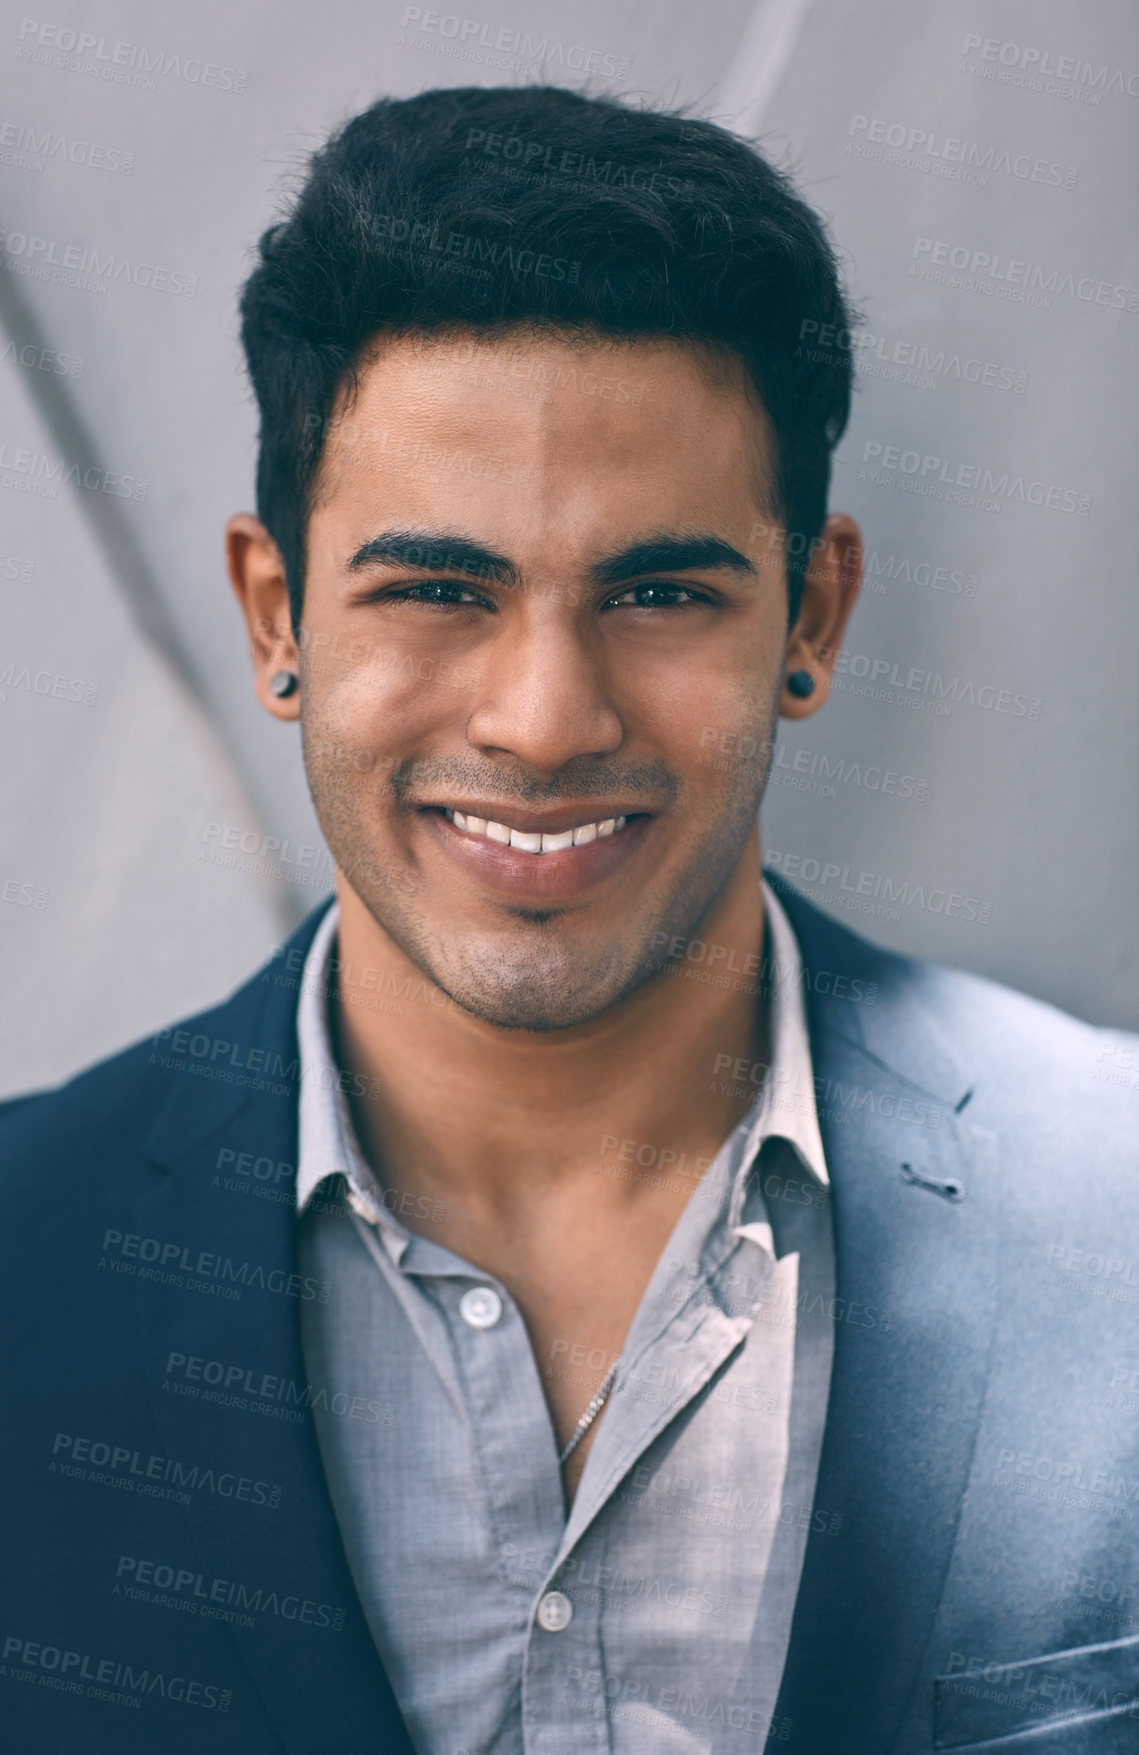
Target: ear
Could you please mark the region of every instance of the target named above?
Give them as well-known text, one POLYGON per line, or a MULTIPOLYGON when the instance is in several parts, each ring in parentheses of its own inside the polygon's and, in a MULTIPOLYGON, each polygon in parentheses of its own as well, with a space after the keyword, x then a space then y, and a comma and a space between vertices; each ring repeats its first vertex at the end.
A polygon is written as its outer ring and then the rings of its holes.
POLYGON ((826 701, 833 669, 861 583, 863 560, 862 540, 858 525, 843 513, 828 517, 805 573, 803 595, 798 617, 788 636, 784 665, 784 683, 780 700, 780 715, 797 721, 813 715, 826 701), (815 686, 805 698, 792 693, 785 679, 797 671, 807 671, 815 686))
POLYGON ((271 692, 270 681, 279 670, 300 674, 299 652, 292 627, 285 564, 278 548, 266 527, 253 514, 239 513, 230 518, 226 528, 226 555, 229 577, 248 629, 257 696, 267 711, 280 720, 297 720, 300 716, 299 686, 283 699, 271 692))

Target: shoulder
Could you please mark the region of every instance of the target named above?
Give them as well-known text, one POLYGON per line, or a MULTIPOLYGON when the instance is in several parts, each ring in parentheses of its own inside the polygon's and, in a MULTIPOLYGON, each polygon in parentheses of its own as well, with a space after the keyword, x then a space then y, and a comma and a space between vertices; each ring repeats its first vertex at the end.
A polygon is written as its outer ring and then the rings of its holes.
POLYGON ((83 1190, 96 1184, 105 1193, 109 1182, 132 1176, 144 1157, 147 1138, 172 1089, 192 1082, 204 1104, 220 1063, 238 1053, 248 1056, 256 1042, 283 1045, 292 1027, 304 958, 324 908, 317 909, 254 976, 218 1005, 166 1026, 76 1075, 63 1085, 0 1102, 0 1200, 9 1206, 26 1193, 40 1205, 52 1190, 82 1197, 83 1190))
POLYGON ((1058 1063, 1073 1069, 1110 1062, 1114 1058, 1134 1069, 1136 1085, 1139 1089, 1139 1035, 1127 1029, 1099 1026, 1081 1019, 1048 1002, 1032 996, 989 977, 923 959, 880 953, 891 968, 892 979, 918 993, 946 1030, 984 1054, 989 1065, 1039 1066, 1058 1063))
POLYGON ((137 1129, 161 1093, 163 1082, 157 1067, 156 1036, 142 1040, 87 1069, 60 1086, 15 1097, 0 1103, 0 1161, 5 1166, 4 1179, 30 1154, 37 1154, 49 1145, 58 1150, 72 1146, 78 1152, 89 1153, 95 1143, 137 1129))
POLYGON ((960 1097, 968 1087, 985 1096, 985 1107, 1021 1117, 1046 1117, 1053 1128, 1066 1118, 1078 1117, 1085 1125, 1093 1115, 1109 1127, 1139 1118, 1139 1036, 1130 1030, 1087 1023, 1048 1003, 980 974, 885 950, 854 933, 769 873, 796 931, 812 985, 811 968, 839 971, 861 1003, 815 1008, 826 1023, 888 1063, 903 1068, 920 1084, 929 1067, 961 1069, 960 1097))
MULTIPOLYGON (((149 1179, 147 1141, 174 1085, 160 1039, 161 1031, 87 1069, 58 1088, 38 1092, 0 1104, 0 1228, 4 1232, 0 1253, 7 1261, 7 1273, 19 1279, 34 1269, 32 1259, 48 1247, 67 1253, 69 1239, 82 1232, 96 1214, 132 1206, 149 1179)), ((217 1035, 217 1020, 225 1017, 225 1006, 186 1021, 185 1028, 217 1035)))
POLYGON ((1127 1029, 1095 1025, 988 977, 919 959, 891 956, 894 980, 918 994, 945 1036, 957 1044, 991 1091, 1000 1090, 1009 1098, 1018 1089, 1036 1106, 1050 1108, 1054 1114, 1063 1106, 1077 1102, 1084 1108, 1102 1098, 1109 1107, 1139 1108, 1139 1035, 1127 1029))

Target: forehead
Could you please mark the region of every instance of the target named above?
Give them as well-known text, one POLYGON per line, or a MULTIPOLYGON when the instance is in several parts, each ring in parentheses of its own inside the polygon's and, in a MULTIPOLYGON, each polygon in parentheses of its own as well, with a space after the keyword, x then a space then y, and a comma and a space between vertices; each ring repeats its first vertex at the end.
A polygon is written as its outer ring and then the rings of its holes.
POLYGON ((649 521, 746 516, 769 500, 770 427, 742 360, 689 342, 512 330, 496 337, 472 332, 378 338, 361 356, 353 388, 342 392, 328 430, 313 506, 314 511, 434 518, 445 509, 449 523, 473 515, 500 528, 540 517, 548 524, 582 530, 634 510, 649 521))

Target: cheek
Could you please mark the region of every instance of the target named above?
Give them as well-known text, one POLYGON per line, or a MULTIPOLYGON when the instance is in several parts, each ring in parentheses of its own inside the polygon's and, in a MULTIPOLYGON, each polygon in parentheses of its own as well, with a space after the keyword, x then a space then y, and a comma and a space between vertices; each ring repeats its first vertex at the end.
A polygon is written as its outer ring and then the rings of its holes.
POLYGON ((749 790, 762 781, 770 757, 776 699, 776 679, 769 674, 770 663, 746 669, 726 658, 722 664, 700 667, 676 665, 629 703, 628 726, 636 725, 648 736, 676 772, 687 777, 697 801, 703 796, 709 801, 740 788, 749 790))
POLYGON ((454 658, 396 648, 371 655, 366 663, 347 666, 332 660, 319 667, 310 696, 310 712, 324 733, 359 747, 408 752, 422 739, 437 735, 441 729, 462 729, 471 713, 475 683, 474 670, 454 658))

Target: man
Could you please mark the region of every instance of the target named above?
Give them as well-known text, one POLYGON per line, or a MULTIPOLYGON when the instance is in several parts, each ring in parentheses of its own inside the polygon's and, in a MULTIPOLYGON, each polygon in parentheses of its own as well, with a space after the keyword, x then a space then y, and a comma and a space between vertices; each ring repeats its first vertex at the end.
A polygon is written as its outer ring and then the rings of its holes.
POLYGON ((288 217, 266 234, 243 300, 244 337, 262 418, 257 516, 231 520, 227 554, 265 708, 301 723, 308 780, 338 872, 336 894, 233 999, 4 1114, 6 1289, 11 1294, 10 1555, 1 1674, 6 1749, 468 1752, 864 1752, 1133 1749, 1139 1721, 1136 1191, 1130 1088, 1101 1080, 1103 1040, 1086 1027, 984 981, 892 956, 852 936, 761 871, 758 817, 776 720, 819 708, 859 585, 859 531, 825 510, 830 456, 849 413, 850 354, 803 349, 809 324, 849 325, 825 233, 780 174, 715 126, 545 89, 445 91, 373 106, 324 148, 288 217))

